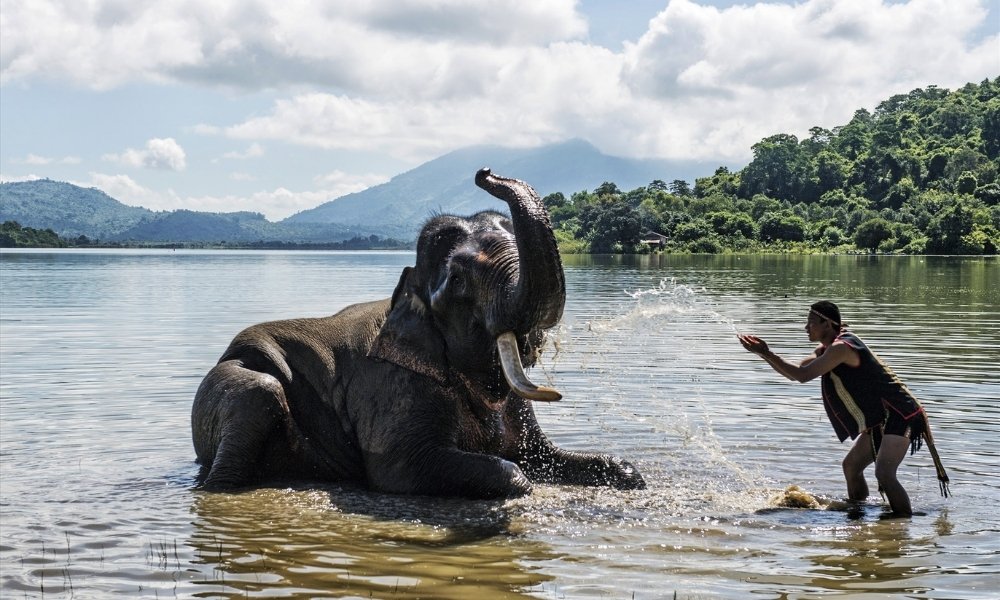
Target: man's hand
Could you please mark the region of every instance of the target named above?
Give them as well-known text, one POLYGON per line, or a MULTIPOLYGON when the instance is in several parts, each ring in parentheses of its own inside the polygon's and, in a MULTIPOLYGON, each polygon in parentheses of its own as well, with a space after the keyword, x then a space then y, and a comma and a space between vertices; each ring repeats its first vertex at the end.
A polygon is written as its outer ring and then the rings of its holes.
POLYGON ((747 334, 739 334, 738 338, 742 345, 749 351, 764 357, 771 353, 770 352, 767 343, 763 340, 755 336, 747 334))

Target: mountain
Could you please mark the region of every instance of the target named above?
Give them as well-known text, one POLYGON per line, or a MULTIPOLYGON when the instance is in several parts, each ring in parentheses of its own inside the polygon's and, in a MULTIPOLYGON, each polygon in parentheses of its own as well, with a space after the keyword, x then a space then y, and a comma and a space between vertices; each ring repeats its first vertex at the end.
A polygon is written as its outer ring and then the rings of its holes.
POLYGON ((505 206, 473 184, 474 173, 481 167, 488 166, 497 174, 520 178, 532 185, 543 197, 549 193, 560 192, 568 196, 578 191, 591 191, 604 182, 612 182, 625 191, 644 186, 657 179, 668 182, 677 179, 689 181, 713 172, 718 165, 692 161, 676 162, 628 159, 603 154, 592 145, 582 140, 571 141, 530 149, 515 149, 496 146, 478 146, 452 152, 395 177, 383 184, 330 201, 287 218, 283 223, 333 223, 352 226, 376 224, 396 237, 413 238, 422 223, 431 215, 441 213, 468 214, 485 209, 506 210, 505 206))
POLYGON ((143 221, 154 218, 157 213, 144 208, 127 206, 94 188, 84 188, 67 183, 44 179, 34 181, 6 183, 0 184, 0 222, 16 221, 23 226, 39 229, 51 229, 63 237, 73 238, 83 235, 97 239, 109 239, 143 221))
POLYGON ((485 209, 506 211, 506 206, 473 184, 476 170, 486 165, 498 174, 525 180, 543 196, 558 191, 568 196, 578 191, 591 191, 605 182, 613 182, 623 191, 645 186, 657 179, 667 182, 677 179, 688 181, 712 172, 717 164, 626 159, 603 154, 587 142, 577 140, 531 149, 478 146, 452 152, 392 178, 389 182, 321 204, 276 223, 267 221, 261 213, 212 213, 181 210, 156 212, 126 205, 98 190, 50 180, 0 183, 0 222, 16 221, 24 227, 53 230, 62 237, 75 238, 82 235, 104 242, 238 242, 274 241, 300 243, 326 243, 373 235, 402 240, 413 240, 423 222, 433 214, 448 213, 466 215, 485 209))
POLYGON ((283 224, 267 221, 262 214, 249 212, 215 213, 180 210, 155 212, 145 208, 127 206, 97 189, 80 187, 72 184, 44 179, 0 184, 0 222, 15 221, 22 226, 41 230, 51 229, 64 238, 76 238, 82 235, 103 242, 255 242, 260 240, 305 243, 323 243, 336 242, 360 236, 382 235, 378 227, 349 227, 332 223, 320 224, 283 224))

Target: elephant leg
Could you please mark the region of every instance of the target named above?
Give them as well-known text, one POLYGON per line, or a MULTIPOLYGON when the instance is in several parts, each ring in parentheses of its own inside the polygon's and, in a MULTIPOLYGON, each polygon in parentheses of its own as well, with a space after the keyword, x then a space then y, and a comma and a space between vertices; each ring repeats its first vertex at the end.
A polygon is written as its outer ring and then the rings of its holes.
POLYGON ((200 387, 196 396, 192 414, 195 448, 198 460, 202 465, 202 487, 211 490, 233 489, 250 485, 261 477, 266 448, 274 446, 274 436, 283 435, 283 423, 287 416, 285 397, 280 382, 270 375, 247 369, 237 360, 222 362, 211 370, 200 387))
POLYGON ((526 473, 535 481, 561 484, 599 486, 608 486, 620 489, 644 489, 646 485, 638 470, 630 463, 610 454, 585 453, 571 452, 552 447, 552 452, 546 456, 535 455, 534 459, 520 464, 526 473))
POLYGON ((573 452, 560 449, 551 442, 540 429, 530 403, 519 399, 510 399, 507 425, 509 430, 516 433, 517 444, 508 449, 508 458, 518 464, 531 481, 573 485, 610 486, 619 489, 644 489, 647 485, 638 470, 630 463, 610 454, 573 452))
POLYGON ((518 466, 512 462, 495 456, 462 451, 455 448, 442 447, 433 449, 420 449, 408 453, 406 460, 388 461, 383 457, 371 457, 368 466, 369 485, 378 490, 397 493, 455 496, 478 499, 512 498, 531 494, 531 483, 518 466))

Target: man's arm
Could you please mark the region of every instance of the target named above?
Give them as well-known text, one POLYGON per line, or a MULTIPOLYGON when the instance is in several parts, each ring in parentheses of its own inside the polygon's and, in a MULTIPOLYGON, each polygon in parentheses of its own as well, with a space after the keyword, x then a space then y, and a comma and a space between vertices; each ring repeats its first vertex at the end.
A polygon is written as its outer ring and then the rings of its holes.
POLYGON ((759 355, 776 371, 792 381, 807 382, 828 372, 837 366, 846 362, 850 363, 855 361, 854 351, 844 343, 835 343, 824 351, 814 353, 808 357, 799 365, 792 364, 771 351, 763 340, 755 336, 749 335, 740 335, 739 338, 742 345, 749 351, 759 355))

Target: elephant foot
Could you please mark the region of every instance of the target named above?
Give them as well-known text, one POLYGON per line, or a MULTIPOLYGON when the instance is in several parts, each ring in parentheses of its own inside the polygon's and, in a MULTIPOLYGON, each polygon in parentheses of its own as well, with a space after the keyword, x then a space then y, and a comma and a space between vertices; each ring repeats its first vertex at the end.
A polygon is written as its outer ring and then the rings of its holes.
POLYGON ((505 498, 516 498, 526 496, 531 494, 533 488, 530 480, 516 464, 508 461, 503 461, 503 466, 505 470, 510 478, 510 481, 505 498))
POLYGON ((646 484, 642 476, 632 464, 617 457, 612 457, 609 462, 607 478, 607 485, 622 490, 640 490, 646 488, 646 484))

